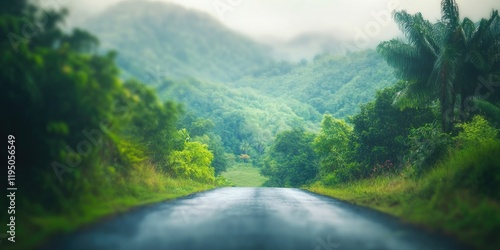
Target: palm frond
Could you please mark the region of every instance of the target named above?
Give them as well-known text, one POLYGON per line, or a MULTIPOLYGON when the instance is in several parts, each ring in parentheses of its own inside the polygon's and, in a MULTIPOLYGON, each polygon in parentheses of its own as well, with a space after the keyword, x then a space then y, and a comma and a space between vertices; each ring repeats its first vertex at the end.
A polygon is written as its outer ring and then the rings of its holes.
POLYGON ((422 56, 415 47, 403 42, 402 40, 395 39, 390 41, 381 43, 377 48, 378 52, 386 61, 390 65, 394 67, 396 75, 400 78, 408 80, 417 80, 426 79, 428 75, 432 70, 432 61, 422 56))
POLYGON ((415 82, 407 83, 407 86, 403 90, 398 92, 395 96, 392 105, 401 109, 409 108, 424 107, 429 105, 432 101, 437 99, 437 92, 431 89, 425 87, 424 84, 419 84, 415 82))
POLYGON ((468 18, 464 18, 464 19, 462 22, 461 26, 463 30, 464 38, 464 40, 468 43, 469 41, 472 37, 476 28, 474 22, 468 18))
POLYGON ((472 64, 476 68, 483 72, 488 72, 491 68, 493 66, 491 62, 481 51, 477 50, 473 50, 468 53, 468 57, 467 58, 472 64))
POLYGON ((473 36, 471 37, 470 42, 470 43, 475 44, 479 44, 481 39, 485 39, 484 38, 489 32, 493 31, 493 32, 498 34, 500 28, 498 22, 499 17, 498 12, 499 11, 493 11, 489 19, 482 19, 476 29, 473 36))
POLYGON ((471 101, 473 101, 475 105, 478 109, 479 113, 494 121, 495 123, 500 124, 500 108, 489 102, 478 98, 475 98, 471 101))
POLYGON ((496 62, 500 61, 500 19, 497 11, 493 11, 489 19, 482 19, 477 27, 471 35, 467 42, 467 52, 466 61, 470 63, 481 72, 488 72, 492 70, 496 62))
POLYGON ((394 18, 400 29, 409 41, 411 45, 415 46, 419 52, 424 53, 431 55, 437 56, 438 52, 437 51, 439 43, 434 39, 433 26, 431 23, 424 19, 420 12, 413 15, 409 14, 405 11, 394 12, 394 18))
POLYGON ((450 30, 455 30, 460 24, 460 19, 458 6, 455 0, 442 0, 441 5, 442 20, 447 26, 450 30))

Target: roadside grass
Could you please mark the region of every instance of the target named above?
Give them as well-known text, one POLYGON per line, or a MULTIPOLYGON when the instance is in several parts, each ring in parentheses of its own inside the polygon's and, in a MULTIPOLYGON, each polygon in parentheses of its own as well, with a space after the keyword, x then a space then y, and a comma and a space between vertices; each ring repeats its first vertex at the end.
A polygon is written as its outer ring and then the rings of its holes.
POLYGON ((239 163, 227 169, 228 170, 220 174, 235 185, 233 186, 242 187, 261 187, 266 180, 267 182, 267 178, 261 175, 258 168, 254 167, 250 164, 239 163))
POLYGON ((30 249, 41 246, 58 235, 74 231, 108 217, 125 212, 137 207, 164 201, 215 188, 218 184, 202 183, 187 179, 172 178, 158 171, 151 164, 144 164, 136 169, 130 176, 125 177, 118 174, 115 180, 106 182, 95 182, 90 192, 86 192, 75 195, 64 202, 64 208, 57 213, 46 211, 39 207, 34 206, 19 212, 19 217, 23 217, 16 227, 16 243, 8 244, 6 249, 30 249))
POLYGON ((464 244, 479 249, 500 249, 500 195, 500 143, 487 143, 465 149, 454 153, 445 161, 438 164, 426 175, 419 178, 411 178, 403 175, 379 177, 358 181, 333 187, 327 187, 318 182, 305 189, 359 205, 369 207, 399 217, 403 220, 423 227, 429 230, 443 232, 455 238, 464 244))

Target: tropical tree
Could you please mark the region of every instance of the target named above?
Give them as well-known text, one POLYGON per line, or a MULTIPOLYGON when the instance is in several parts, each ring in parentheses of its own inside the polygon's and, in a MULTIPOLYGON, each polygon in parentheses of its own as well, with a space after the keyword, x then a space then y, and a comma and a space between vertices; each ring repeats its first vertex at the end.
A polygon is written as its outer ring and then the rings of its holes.
POLYGON ((352 135, 351 142, 355 149, 354 158, 350 161, 355 161, 360 163, 365 167, 363 174, 366 175, 374 166, 382 164, 388 160, 398 166, 402 164, 401 158, 409 148, 405 141, 411 129, 420 127, 435 120, 435 116, 430 108, 409 108, 401 110, 393 106, 391 98, 397 93, 402 90, 403 86, 398 85, 378 91, 375 100, 366 104, 361 106, 361 112, 349 119, 354 128, 352 135))
POLYGON ((396 71, 398 77, 408 82, 406 88, 398 94, 394 103, 402 108, 431 103, 438 98, 440 103, 441 119, 442 130, 446 132, 452 128, 452 124, 455 120, 455 110, 459 114, 465 114, 465 101, 470 97, 476 95, 475 91, 481 79, 500 72, 499 68, 500 58, 500 23, 498 11, 493 11, 489 19, 482 19, 477 26, 470 19, 466 18, 460 21, 459 10, 455 0, 443 0, 441 4, 442 10, 442 19, 434 24, 423 18, 421 13, 411 15, 404 11, 394 12, 394 18, 407 40, 395 39, 381 43, 378 47, 378 51, 396 71), (458 99, 460 104, 456 105, 458 99))
POLYGON ((170 163, 177 177, 191 178, 190 179, 202 182, 212 182, 216 179, 214 178, 215 170, 211 165, 213 158, 213 154, 208 150, 208 146, 199 142, 185 142, 183 151, 173 151, 170 157, 170 163))
POLYGON ((334 171, 336 167, 342 166, 348 163, 347 155, 349 152, 349 140, 354 128, 343 120, 333 118, 331 115, 325 115, 321 124, 321 130, 314 140, 313 144, 313 148, 320 158, 320 169, 322 174, 334 171))
POLYGON ((317 156, 313 149, 312 144, 316 135, 299 129, 294 129, 290 131, 285 131, 278 134, 275 141, 267 153, 261 172, 262 175, 269 177, 269 180, 263 185, 270 186, 287 186, 298 187, 307 183, 315 178, 318 173, 318 161, 317 156))

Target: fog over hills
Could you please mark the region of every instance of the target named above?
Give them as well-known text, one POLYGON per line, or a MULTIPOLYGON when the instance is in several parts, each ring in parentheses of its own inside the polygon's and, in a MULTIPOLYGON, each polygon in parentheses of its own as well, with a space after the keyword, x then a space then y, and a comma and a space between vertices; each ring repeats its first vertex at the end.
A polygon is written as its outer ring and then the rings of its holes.
POLYGON ((218 21, 207 14, 198 11, 190 10, 174 4, 155 2, 126 1, 118 3, 83 23, 82 26, 99 37, 103 49, 113 49, 119 51, 118 64, 129 74, 137 76, 142 74, 149 68, 157 68, 170 77, 177 78, 192 77, 210 80, 225 81, 233 80, 249 73, 271 62, 270 49, 252 40, 225 27, 218 21))
MULTIPOLYGON (((226 27, 266 44, 275 50, 274 55, 281 59, 301 60, 303 57, 310 58, 317 54, 326 52, 335 53, 342 53, 347 51, 346 47, 351 51, 356 51, 373 48, 381 41, 402 35, 390 16, 393 11, 405 9, 410 13, 420 12, 429 20, 436 20, 440 18, 439 1, 430 0, 425 2, 410 0, 371 0, 335 1, 313 0, 309 1, 297 0, 245 0, 239 1, 217 0, 155 0, 159 2, 175 3, 190 9, 200 11, 216 19, 226 27), (356 44, 362 46, 338 46, 333 48, 322 46, 326 37, 333 42, 346 43, 352 45, 357 40, 363 42, 356 44), (297 40, 301 40, 305 35, 311 42, 297 44, 297 40), (366 28, 373 29, 371 34, 366 33, 366 28)), ((71 12, 68 23, 72 24, 84 22, 89 16, 94 15, 119 2, 128 0, 88 0, 86 1, 57 1, 66 3, 71 12)), ((473 21, 477 21, 499 5, 497 0, 482 0, 481 4, 468 0, 456 0, 461 7, 461 15, 470 17, 473 21)), ((141 4, 148 1, 135 0, 141 4)))

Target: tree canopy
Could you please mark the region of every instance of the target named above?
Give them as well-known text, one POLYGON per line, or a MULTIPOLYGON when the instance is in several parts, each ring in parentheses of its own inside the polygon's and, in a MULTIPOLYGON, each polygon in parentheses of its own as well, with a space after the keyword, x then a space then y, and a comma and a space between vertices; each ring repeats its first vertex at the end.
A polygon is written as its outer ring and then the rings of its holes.
POLYGON ((407 40, 395 39, 381 43, 378 48, 379 52, 396 71, 399 77, 407 82, 407 86, 396 99, 396 103, 403 107, 429 103, 436 99, 440 100, 441 124, 443 131, 449 132, 454 122, 469 118, 469 112, 466 108, 468 98, 481 96, 477 90, 482 80, 493 75, 498 79, 500 72, 500 42, 500 18, 496 10, 492 12, 489 18, 483 18, 477 25, 468 18, 460 19, 458 4, 453 0, 442 0, 441 5, 441 20, 435 23, 431 23, 423 18, 421 13, 409 14, 405 11, 394 12, 394 18, 407 40))

